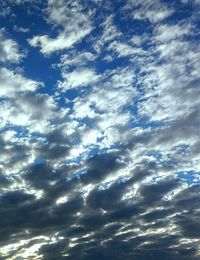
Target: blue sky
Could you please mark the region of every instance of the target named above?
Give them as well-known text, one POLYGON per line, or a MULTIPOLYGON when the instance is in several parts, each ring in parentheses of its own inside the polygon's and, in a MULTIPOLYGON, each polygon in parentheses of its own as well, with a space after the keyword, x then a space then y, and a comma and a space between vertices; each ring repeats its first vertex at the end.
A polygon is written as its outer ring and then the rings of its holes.
POLYGON ((124 260, 134 259, 149 260, 163 259, 170 260, 197 260, 200 256, 199 202, 200 196, 200 144, 199 140, 200 118, 200 78, 200 33, 200 0, 194 0, 112 0, 45 0, 2 0, 0 4, 0 199, 0 259, 19 260, 23 259, 124 260))

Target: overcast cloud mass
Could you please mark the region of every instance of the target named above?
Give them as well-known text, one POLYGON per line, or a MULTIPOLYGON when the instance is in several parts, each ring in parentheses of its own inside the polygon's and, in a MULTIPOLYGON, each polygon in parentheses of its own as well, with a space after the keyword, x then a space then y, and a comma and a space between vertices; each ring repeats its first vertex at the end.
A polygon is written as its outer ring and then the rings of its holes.
POLYGON ((0 13, 0 260, 62 260, 200 260, 200 59, 200 0, 194 0, 46 0, 0 0, 0 13))

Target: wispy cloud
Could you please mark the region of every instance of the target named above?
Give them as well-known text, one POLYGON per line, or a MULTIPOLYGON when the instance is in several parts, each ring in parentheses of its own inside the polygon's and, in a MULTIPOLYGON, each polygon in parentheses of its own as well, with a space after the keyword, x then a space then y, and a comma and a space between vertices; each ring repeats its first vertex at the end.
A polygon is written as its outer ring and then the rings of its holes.
POLYGON ((42 53, 47 54, 67 48, 71 48, 75 44, 80 41, 91 32, 92 26, 88 15, 84 14, 81 6, 78 1, 69 1, 67 4, 64 0, 58 2, 53 0, 49 0, 48 3, 47 13, 49 22, 56 26, 61 26, 62 30, 58 31, 58 37, 52 38, 47 35, 43 35, 35 36, 31 39, 28 40, 30 44, 35 47, 40 47, 42 53))

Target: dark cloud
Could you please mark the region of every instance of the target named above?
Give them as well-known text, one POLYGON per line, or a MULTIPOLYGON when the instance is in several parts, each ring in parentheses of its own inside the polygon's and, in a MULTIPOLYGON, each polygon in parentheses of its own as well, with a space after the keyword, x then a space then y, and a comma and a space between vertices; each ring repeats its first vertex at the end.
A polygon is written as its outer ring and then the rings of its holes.
POLYGON ((144 204, 142 205, 146 205, 149 207, 153 207, 151 206, 157 205, 157 206, 161 203, 162 203, 161 201, 165 195, 171 191, 179 186, 179 184, 177 180, 175 179, 165 179, 165 180, 158 182, 154 183, 156 184, 143 185, 141 186, 140 191, 140 195, 141 195, 143 199, 142 203, 144 204))
MULTIPOLYGON (((66 179, 73 168, 67 167, 62 167, 56 170, 46 162, 41 162, 29 166, 22 177, 31 187, 44 192, 41 198, 36 198, 35 196, 21 190, 4 192, 0 199, 1 211, 1 244, 5 245, 7 241, 14 242, 21 238, 28 239, 39 236, 56 237, 54 242, 45 244, 39 249, 38 254, 42 255, 43 259, 120 259, 127 259, 140 258, 145 260, 150 259, 159 259, 159 255, 166 259, 199 259, 195 257, 197 252, 192 243, 185 248, 180 242, 181 238, 195 239, 199 237, 199 219, 197 199, 199 195, 199 185, 194 185, 181 191, 169 201, 164 201, 163 197, 181 187, 181 183, 178 179, 166 178, 153 184, 142 184, 144 178, 152 175, 144 169, 137 168, 129 179, 116 181, 105 187, 96 184, 84 200, 80 188, 85 184, 81 178, 66 179), (134 189, 135 184, 140 186, 134 197, 128 198, 123 197, 127 192, 134 189), (162 229, 168 229, 172 222, 176 227, 176 231, 173 236, 169 231, 163 232, 162 229), (55 201, 63 196, 67 196, 67 201, 57 204, 55 201), (28 229, 29 233, 23 233, 28 229), (177 249, 172 249, 174 245, 177 249)), ((115 169, 121 168, 123 164, 116 162, 116 153, 110 157, 96 156, 87 161, 88 169, 104 171, 106 175, 115 169)), ((88 183, 96 183, 96 179, 92 177, 88 183)), ((37 244, 36 239, 32 244, 37 244)))
POLYGON ((33 187, 38 188, 44 189, 48 187, 49 186, 49 182, 54 180, 56 177, 53 170, 48 164, 44 163, 36 163, 28 167, 24 176, 25 179, 29 182, 30 182, 33 187))
POLYGON ((119 155, 116 153, 110 153, 108 154, 99 154, 92 157, 87 160, 86 165, 88 169, 86 173, 81 175, 80 176, 80 180, 85 184, 90 183, 94 183, 102 180, 107 176, 115 171, 116 171, 123 167, 124 165, 123 163, 119 161, 119 155))
POLYGON ((4 207, 6 208, 10 206, 16 205, 17 206, 21 204, 23 204, 34 199, 34 196, 32 195, 26 194, 17 190, 18 191, 9 192, 5 193, 2 195, 0 201, 2 210, 4 207))
POLYGON ((70 242, 66 239, 65 239, 61 241, 56 243, 48 244, 44 245, 40 248, 39 253, 40 254, 43 256, 43 259, 48 260, 48 259, 52 260, 61 259, 67 259, 67 256, 63 256, 66 252, 66 245, 70 242))
POLYGON ((9 185, 10 182, 8 178, 6 178, 6 176, 2 173, 0 171, 0 188, 5 187, 8 185, 9 185))
POLYGON ((122 197, 123 193, 125 193, 127 188, 134 182, 134 179, 130 179, 130 180, 123 182, 117 182, 113 184, 108 188, 110 189, 99 189, 99 187, 98 187, 90 192, 87 198, 87 206, 88 206, 95 209, 101 209, 106 210, 117 209, 123 202, 120 201, 122 197))
POLYGON ((191 238, 199 238, 200 236, 200 229, 199 225, 200 223, 199 219, 200 215, 199 212, 194 210, 195 211, 188 211, 190 212, 180 214, 176 219, 176 223, 180 226, 181 231, 184 237, 191 238))

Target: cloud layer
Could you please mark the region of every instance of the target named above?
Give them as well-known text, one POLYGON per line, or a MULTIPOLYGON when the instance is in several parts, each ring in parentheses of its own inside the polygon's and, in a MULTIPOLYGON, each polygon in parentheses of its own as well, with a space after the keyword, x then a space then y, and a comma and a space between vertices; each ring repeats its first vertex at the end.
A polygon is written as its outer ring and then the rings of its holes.
POLYGON ((0 259, 9 259, 13 260, 30 259, 117 260, 128 259, 154 260, 158 259, 175 260, 197 260, 200 256, 200 209, 199 205, 200 193, 200 166, 199 133, 200 123, 199 62, 200 56, 198 31, 200 6, 199 1, 150 1, 136 0, 118 1, 90 0, 84 1, 13 1, 2 1, 3 12, 0 18, 3 26, 0 30, 0 200, 0 259))

